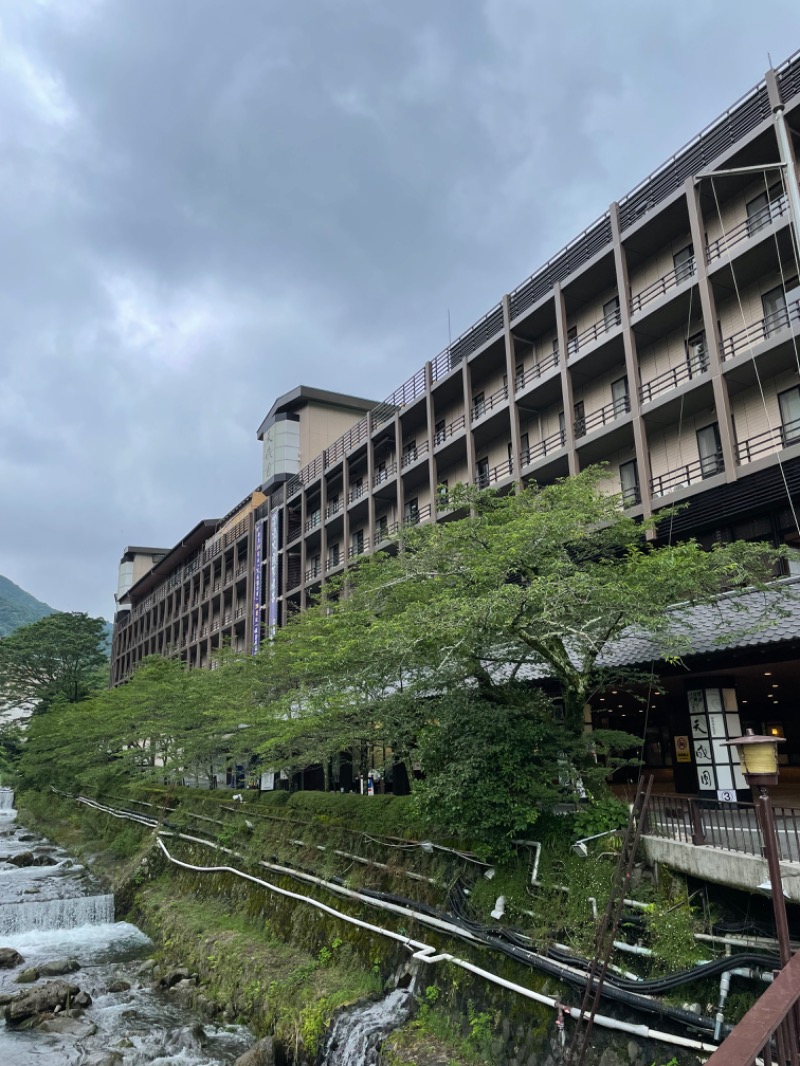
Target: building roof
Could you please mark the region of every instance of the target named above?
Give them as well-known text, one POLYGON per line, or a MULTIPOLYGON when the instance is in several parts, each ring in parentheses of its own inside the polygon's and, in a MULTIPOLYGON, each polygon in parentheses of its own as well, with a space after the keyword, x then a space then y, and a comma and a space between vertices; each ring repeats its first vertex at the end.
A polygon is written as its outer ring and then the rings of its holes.
POLYGON ((220 524, 220 519, 207 519, 200 522, 181 539, 173 548, 166 550, 164 556, 121 597, 120 603, 132 603, 148 594, 176 566, 200 547, 216 531, 220 524))
MULTIPOLYGON (((686 645, 681 654, 683 658, 699 655, 773 645, 795 640, 800 636, 800 578, 789 578, 775 582, 763 591, 752 590, 728 593, 712 604, 678 605, 670 610, 671 620, 670 629, 681 636, 686 645)), ((664 659, 665 651, 653 637, 627 632, 600 657, 599 664, 606 667, 639 666, 664 659)))
POLYGON ((260 440, 278 414, 293 412, 311 403, 352 410, 363 414, 378 406, 379 401, 361 398, 346 394, 300 385, 277 398, 259 427, 256 435, 260 440))
POLYGON ((165 554, 171 549, 163 547, 128 546, 123 551, 122 561, 124 561, 126 556, 131 555, 152 555, 165 554))

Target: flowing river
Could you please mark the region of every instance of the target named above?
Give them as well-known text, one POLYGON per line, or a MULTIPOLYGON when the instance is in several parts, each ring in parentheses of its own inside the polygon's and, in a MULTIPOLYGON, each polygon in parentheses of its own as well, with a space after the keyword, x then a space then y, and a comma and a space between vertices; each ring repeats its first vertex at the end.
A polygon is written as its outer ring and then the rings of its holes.
POLYGON ((176 1002, 169 993, 154 990, 142 967, 152 951, 152 942, 134 925, 114 921, 114 899, 61 849, 17 825, 12 791, 0 788, 0 948, 12 948, 25 960, 9 969, 0 969, 0 994, 14 994, 38 987, 51 978, 43 977, 31 985, 14 982, 23 970, 74 958, 79 967, 62 978, 91 995, 92 1003, 78 1019, 62 1015, 45 1026, 59 1031, 13 1028, 0 1021, 0 1064, 8 1066, 214 1066, 233 1063, 255 1040, 245 1027, 210 1025, 176 1002), (31 864, 17 866, 11 859, 31 864))

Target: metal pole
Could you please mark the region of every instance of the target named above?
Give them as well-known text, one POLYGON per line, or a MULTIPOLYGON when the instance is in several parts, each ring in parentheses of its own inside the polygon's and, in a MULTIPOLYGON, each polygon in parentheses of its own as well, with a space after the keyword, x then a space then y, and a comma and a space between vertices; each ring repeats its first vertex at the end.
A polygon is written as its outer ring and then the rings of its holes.
POLYGON ((779 951, 782 969, 791 960, 792 955, 787 915, 783 890, 778 849, 778 841, 772 806, 767 787, 761 784, 758 789, 757 807, 761 824, 764 854, 767 861, 779 951))
POLYGON ((800 263, 800 190, 798 186, 798 178, 794 164, 794 159, 786 123, 783 105, 774 109, 774 114, 779 152, 781 160, 785 167, 786 185, 790 209, 791 228, 793 233, 795 247, 800 263))

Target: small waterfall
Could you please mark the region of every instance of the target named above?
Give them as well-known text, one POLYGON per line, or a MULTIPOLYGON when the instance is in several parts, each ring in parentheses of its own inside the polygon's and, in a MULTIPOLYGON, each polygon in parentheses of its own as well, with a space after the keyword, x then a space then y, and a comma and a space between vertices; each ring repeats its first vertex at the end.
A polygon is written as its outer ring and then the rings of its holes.
POLYGON ((76 928, 87 925, 96 925, 114 922, 114 896, 109 894, 90 896, 82 896, 40 901, 10 902, 0 904, 0 936, 11 936, 35 930, 40 931, 76 928))
POLYGON ((382 1041, 391 1032, 398 1027, 409 1017, 413 1004, 413 998, 410 989, 398 988, 381 1000, 339 1015, 336 1019, 327 1040, 322 1066, 373 1066, 377 1061, 382 1041))
POLYGON ((14 791, 8 788, 0 788, 0 811, 7 812, 13 810, 14 802, 14 791))

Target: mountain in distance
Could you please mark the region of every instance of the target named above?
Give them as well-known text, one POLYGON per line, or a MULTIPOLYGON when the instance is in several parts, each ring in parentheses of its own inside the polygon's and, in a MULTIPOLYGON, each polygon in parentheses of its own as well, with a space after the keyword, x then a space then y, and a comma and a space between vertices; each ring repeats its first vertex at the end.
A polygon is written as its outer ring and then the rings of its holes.
POLYGON ((0 637, 6 636, 18 627, 30 624, 49 614, 55 613, 55 609, 37 599, 0 574, 0 637))

